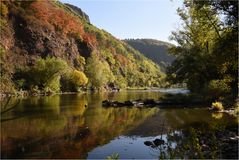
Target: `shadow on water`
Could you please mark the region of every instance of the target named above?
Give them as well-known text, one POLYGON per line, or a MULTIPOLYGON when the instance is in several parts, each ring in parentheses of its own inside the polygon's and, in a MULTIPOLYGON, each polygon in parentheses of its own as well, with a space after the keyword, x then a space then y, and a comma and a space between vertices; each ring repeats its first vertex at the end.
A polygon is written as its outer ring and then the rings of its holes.
POLYGON ((170 132, 163 135, 167 138, 161 139, 156 139, 152 141, 145 141, 144 144, 152 151, 157 154, 160 159, 238 159, 238 141, 235 137, 236 137, 237 129, 237 125, 231 125, 226 127, 224 126, 213 126, 206 123, 194 123, 183 127, 185 128, 175 131, 170 132), (158 143, 156 146, 155 141, 161 141, 164 143, 158 143))
MULTIPOLYGON (((128 100, 152 98, 157 99, 162 96, 162 93, 156 91, 152 92, 146 91, 126 91, 117 93, 102 93, 71 95, 58 95, 47 97, 34 97, 21 99, 15 108, 5 113, 2 119, 8 120, 1 123, 1 157, 4 158, 104 158, 115 153, 119 153, 119 158, 153 158, 174 156, 175 157, 182 157, 178 154, 185 152, 178 150, 184 146, 188 146, 180 142, 186 142, 187 135, 193 135, 188 128, 192 127, 196 124, 210 124, 213 126, 224 126, 226 127, 237 124, 235 119, 225 114, 221 115, 213 115, 205 109, 166 109, 160 110, 157 108, 129 108, 125 107, 119 108, 102 108, 101 103, 104 99, 123 101, 128 100), (155 147, 145 145, 144 141, 155 141, 155 139, 162 139, 165 141, 164 145, 159 145, 155 147), (171 149, 167 149, 168 145, 171 149)), ((195 129, 199 135, 203 135, 200 129, 195 129)), ((194 157, 184 153, 183 157, 194 157)), ((215 132, 209 127, 209 131, 215 132)), ((223 151, 221 155, 226 155, 223 151)), ((203 156, 207 158, 211 156, 203 156)))
POLYGON ((206 109, 199 108, 201 109, 165 109, 161 110, 127 132, 125 135, 115 139, 106 145, 96 148, 90 152, 88 158, 97 158, 95 157, 103 158, 108 155, 113 153, 117 153, 124 159, 128 158, 143 159, 161 159, 180 158, 184 159, 213 158, 237 158, 238 156, 237 149, 238 151, 238 140, 237 138, 238 134, 237 130, 238 124, 237 119, 227 114, 223 114, 217 117, 206 109), (120 146, 118 147, 114 149, 114 146, 120 146))

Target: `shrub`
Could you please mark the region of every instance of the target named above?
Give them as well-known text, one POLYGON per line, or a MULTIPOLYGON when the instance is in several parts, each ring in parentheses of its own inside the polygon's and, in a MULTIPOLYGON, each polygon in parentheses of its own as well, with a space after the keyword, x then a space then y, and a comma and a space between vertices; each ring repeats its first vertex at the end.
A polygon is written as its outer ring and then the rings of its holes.
POLYGON ((84 68, 85 63, 86 65, 85 58, 79 55, 78 55, 75 61, 75 64, 74 64, 76 68, 80 69, 78 70, 83 70, 84 68))
POLYGON ((8 13, 8 9, 6 5, 2 2, 1 3, 0 8, 0 12, 1 16, 6 17, 8 13))
POLYGON ((72 79, 75 85, 78 86, 83 86, 87 84, 88 80, 88 79, 84 73, 80 71, 76 70, 74 70, 72 74, 72 79))
POLYGON ((218 97, 227 95, 230 91, 231 89, 229 83, 230 82, 226 79, 222 79, 224 80, 211 80, 207 86, 205 91, 206 93, 210 93, 210 96, 214 98, 218 98, 218 97))
POLYGON ((103 48, 100 52, 101 54, 106 60, 110 65, 115 65, 115 63, 116 63, 114 58, 112 54, 109 50, 104 49, 103 51, 103 48))
POLYGON ((216 102, 212 103, 212 106, 211 106, 214 111, 220 111, 224 110, 224 108, 221 102, 216 102))
POLYGON ((79 91, 80 88, 84 86, 88 83, 88 79, 84 73, 80 71, 76 70, 74 70, 70 72, 65 74, 62 78, 61 84, 62 86, 62 90, 65 91, 79 91))
POLYGON ((239 114, 239 103, 237 101, 237 103, 234 110, 234 113, 237 117, 239 114))

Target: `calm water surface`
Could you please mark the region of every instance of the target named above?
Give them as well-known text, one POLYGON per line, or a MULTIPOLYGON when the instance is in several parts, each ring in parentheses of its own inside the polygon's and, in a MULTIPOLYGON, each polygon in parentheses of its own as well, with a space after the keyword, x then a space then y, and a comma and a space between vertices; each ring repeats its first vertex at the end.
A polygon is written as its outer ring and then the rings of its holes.
POLYGON ((191 125, 199 123, 201 124, 230 125, 236 123, 236 119, 226 114, 212 114, 206 109, 169 109, 147 108, 129 108, 125 107, 119 108, 103 108, 101 102, 106 99, 122 101, 129 100, 144 99, 148 98, 157 99, 164 94, 156 90, 153 91, 124 91, 116 93, 87 94, 69 95, 58 95, 47 97, 33 97, 29 98, 12 100, 12 104, 17 103, 17 106, 12 110, 3 114, 1 118, 1 154, 2 158, 85 158, 92 159, 99 158, 104 159, 108 156, 118 153, 120 158, 131 158, 158 159, 162 153, 168 155, 169 149, 175 149, 179 141, 173 141, 169 139, 170 135, 181 135, 181 129, 191 125), (164 140, 167 146, 156 146, 152 147, 144 144, 145 141, 154 141, 156 138, 164 140))

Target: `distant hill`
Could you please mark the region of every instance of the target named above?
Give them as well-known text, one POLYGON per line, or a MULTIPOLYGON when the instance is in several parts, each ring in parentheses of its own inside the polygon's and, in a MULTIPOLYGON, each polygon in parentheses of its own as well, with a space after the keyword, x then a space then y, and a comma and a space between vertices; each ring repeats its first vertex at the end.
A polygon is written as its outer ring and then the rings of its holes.
POLYGON ((173 44, 153 39, 126 39, 124 41, 143 54, 148 58, 150 59, 161 66, 162 69, 165 69, 175 58, 175 57, 169 54, 168 51, 168 50, 173 44))

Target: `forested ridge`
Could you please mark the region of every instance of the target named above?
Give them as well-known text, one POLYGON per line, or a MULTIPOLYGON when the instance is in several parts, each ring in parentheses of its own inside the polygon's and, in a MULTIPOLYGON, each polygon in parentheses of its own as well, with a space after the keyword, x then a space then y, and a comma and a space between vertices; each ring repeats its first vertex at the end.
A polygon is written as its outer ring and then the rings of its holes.
POLYGON ((109 33, 104 30, 99 29, 89 22, 89 17, 77 7, 67 4, 63 4, 58 1, 37 0, 31 1, 19 1, 12 0, 8 1, 1 1, 1 28, 0 49, 1 63, 1 93, 13 93, 20 90, 25 90, 33 93, 50 92, 90 90, 110 90, 114 88, 141 87, 158 87, 162 85, 162 81, 164 74, 160 72, 160 67, 124 42, 114 37, 109 33))
POLYGON ((124 41, 143 54, 148 58, 150 59, 159 65, 164 72, 166 68, 166 67, 170 65, 175 58, 173 55, 169 54, 169 48, 170 48, 174 45, 169 43, 153 39, 125 39, 124 41))

